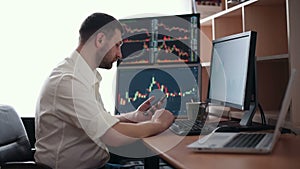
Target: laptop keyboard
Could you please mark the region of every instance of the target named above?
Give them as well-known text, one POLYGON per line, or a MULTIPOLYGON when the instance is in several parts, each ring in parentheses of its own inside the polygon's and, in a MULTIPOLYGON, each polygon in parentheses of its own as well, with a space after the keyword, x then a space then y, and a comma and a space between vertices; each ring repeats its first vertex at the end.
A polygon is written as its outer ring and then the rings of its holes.
POLYGON ((263 138, 266 134, 260 133, 241 133, 239 134, 233 138, 230 142, 225 145, 225 147, 234 147, 238 148, 242 147, 253 148, 257 146, 257 145, 263 138))
MULTIPOLYGON (((251 131, 270 130, 274 130, 274 126, 257 124, 252 123, 254 124, 251 126, 241 126, 238 121, 221 121, 217 124, 213 123, 203 125, 203 124, 204 123, 199 120, 193 121, 194 120, 182 119, 177 119, 169 128, 172 132, 178 135, 206 135, 210 133, 217 127, 218 127, 217 133, 218 132, 247 132, 251 131)), ((240 137, 244 137, 246 136, 242 136, 240 137)))
POLYGON ((174 133, 178 135, 201 135, 199 134, 205 135, 211 133, 216 127, 217 126, 209 125, 203 125, 203 122, 196 120, 196 121, 184 119, 185 120, 175 120, 175 122, 171 125, 169 129, 174 133))

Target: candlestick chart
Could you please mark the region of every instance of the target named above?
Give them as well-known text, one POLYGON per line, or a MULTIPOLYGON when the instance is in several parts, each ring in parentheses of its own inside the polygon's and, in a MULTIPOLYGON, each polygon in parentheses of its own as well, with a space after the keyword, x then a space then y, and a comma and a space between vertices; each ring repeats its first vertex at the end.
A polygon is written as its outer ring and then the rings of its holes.
POLYGON ((119 113, 124 113, 136 110, 138 106, 149 98, 154 91, 156 92, 159 91, 167 96, 166 103, 166 109, 170 110, 174 115, 178 115, 180 113, 185 113, 185 103, 188 101, 199 101, 199 88, 198 83, 199 77, 199 68, 197 64, 193 66, 178 67, 148 68, 118 68, 118 76, 116 98, 116 108, 119 113))

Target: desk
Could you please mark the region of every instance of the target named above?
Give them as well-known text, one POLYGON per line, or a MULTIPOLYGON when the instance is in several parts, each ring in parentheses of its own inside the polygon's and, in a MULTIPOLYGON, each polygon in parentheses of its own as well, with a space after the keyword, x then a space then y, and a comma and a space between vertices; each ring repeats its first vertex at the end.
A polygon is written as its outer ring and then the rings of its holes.
POLYGON ((209 169, 257 169, 261 168, 266 169, 300 169, 300 136, 296 136, 291 134, 287 134, 281 135, 279 141, 276 145, 275 148, 271 154, 236 154, 214 153, 196 153, 186 148, 187 145, 193 142, 199 138, 199 136, 177 136, 167 129, 167 131, 159 135, 143 139, 144 144, 154 152, 158 153, 158 155, 168 163, 175 168, 186 169, 202 169, 200 168, 209 169), (175 142, 175 145, 171 144, 175 142))

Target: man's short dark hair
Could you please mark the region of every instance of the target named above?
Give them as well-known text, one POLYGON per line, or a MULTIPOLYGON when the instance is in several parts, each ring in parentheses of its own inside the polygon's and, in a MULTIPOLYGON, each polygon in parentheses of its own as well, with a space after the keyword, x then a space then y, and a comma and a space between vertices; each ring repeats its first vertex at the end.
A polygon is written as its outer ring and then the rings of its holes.
POLYGON ((104 13, 93 13, 93 14, 87 17, 82 24, 80 30, 79 29, 80 39, 80 43, 84 43, 95 33, 101 29, 102 32, 108 33, 112 32, 116 29, 120 30, 121 32, 122 33, 123 33, 123 29, 122 26, 118 20, 112 16, 109 15, 104 13))

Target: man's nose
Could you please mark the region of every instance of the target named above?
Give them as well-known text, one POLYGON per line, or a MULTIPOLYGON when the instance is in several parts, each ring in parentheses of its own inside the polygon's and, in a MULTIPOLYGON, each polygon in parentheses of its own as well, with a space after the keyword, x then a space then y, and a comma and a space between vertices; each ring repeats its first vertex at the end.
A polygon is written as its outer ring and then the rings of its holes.
POLYGON ((118 59, 122 59, 122 53, 121 48, 118 48, 117 55, 118 59))

